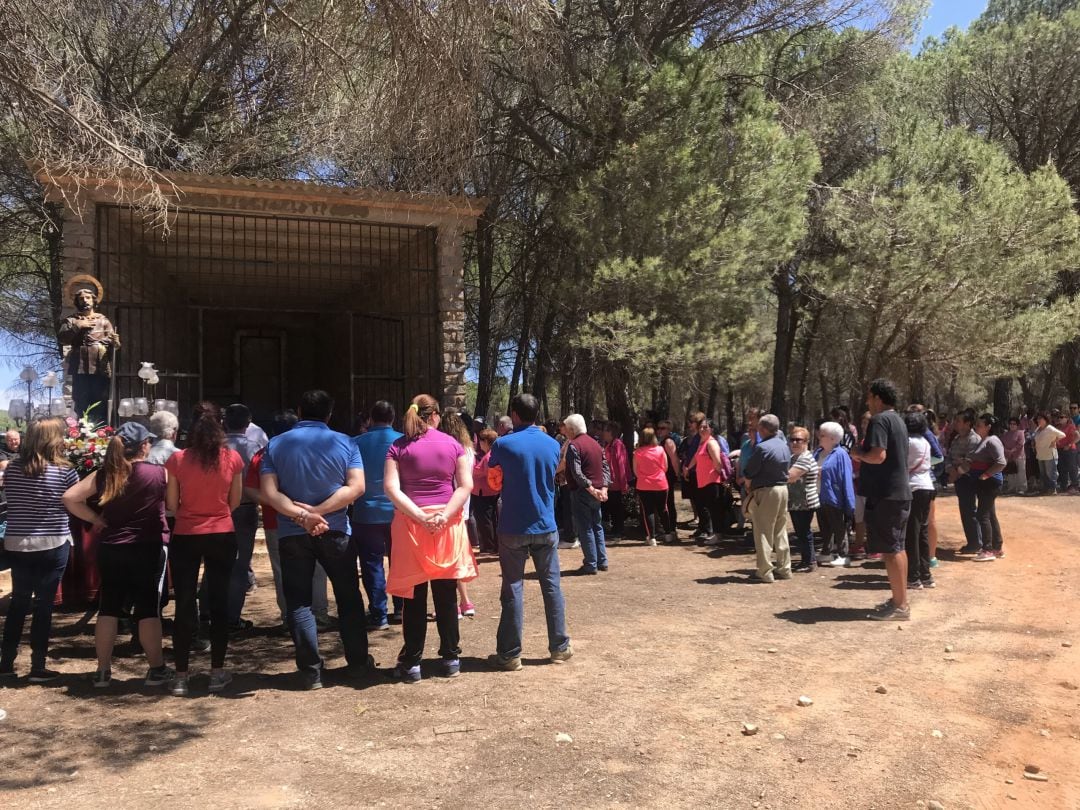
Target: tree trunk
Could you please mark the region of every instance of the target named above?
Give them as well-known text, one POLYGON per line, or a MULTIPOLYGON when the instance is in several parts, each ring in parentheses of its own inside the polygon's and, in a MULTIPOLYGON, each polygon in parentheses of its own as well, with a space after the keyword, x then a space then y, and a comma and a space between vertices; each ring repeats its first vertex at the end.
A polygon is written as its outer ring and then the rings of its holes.
POLYGON ((493 334, 492 322, 494 317, 494 249, 495 221, 498 206, 497 202, 491 202, 478 220, 475 238, 477 269, 477 288, 476 327, 478 358, 478 375, 476 401, 474 409, 477 414, 486 414, 490 406, 498 362, 498 340, 493 334))
POLYGON ((1013 377, 1000 377, 995 379, 993 390, 993 407, 994 415, 1004 427, 1011 413, 1011 396, 1013 377))
POLYGON ((711 376, 708 397, 705 410, 707 418, 715 421, 716 417, 716 411, 718 403, 719 392, 718 381, 716 375, 711 376))
POLYGON ((805 334, 801 350, 801 366, 798 391, 798 403, 795 419, 798 424, 806 424, 806 399, 811 362, 810 358, 816 339, 823 310, 822 306, 818 305, 814 307, 809 327, 805 334))
POLYGON ((669 370, 665 365, 661 369, 660 377, 653 403, 653 409, 655 416, 659 420, 670 418, 671 392, 671 378, 669 370))
POLYGON ((777 300, 776 337, 774 351, 772 389, 770 411, 779 418, 781 425, 785 425, 788 408, 788 380, 790 373, 795 337, 797 332, 799 319, 796 284, 797 262, 789 262, 780 265, 773 273, 773 287, 777 300))
POLYGON ((735 411, 734 392, 732 387, 728 385, 726 390, 725 403, 726 429, 729 435, 735 434, 737 428, 735 411))
POLYGON ((515 360, 509 384, 507 411, 509 410, 509 400, 513 398, 518 392, 518 385, 524 370, 524 366, 527 354, 527 349, 530 329, 529 328, 528 308, 526 308, 526 312, 523 318, 523 323, 515 355, 515 360))
POLYGON ((1027 375, 1020 375, 1017 379, 1021 389, 1024 411, 1035 411, 1037 405, 1035 392, 1027 375))
POLYGON ((829 389, 829 382, 826 368, 821 368, 818 373, 818 382, 820 391, 821 401, 820 409, 823 416, 828 418, 832 407, 830 400, 829 389))
POLYGON ((532 393, 539 401, 546 402, 547 387, 551 366, 551 357, 549 348, 554 330, 556 319, 556 310, 554 306, 550 306, 544 320, 540 337, 537 344, 535 356, 535 369, 532 387, 532 393))
MULTIPOLYGON (((45 208, 48 221, 44 230, 44 238, 48 255, 49 266, 48 289, 50 304, 50 312, 54 333, 58 333, 63 318, 64 300, 63 295, 64 285, 62 255, 63 236, 62 231, 63 214, 61 206, 55 203, 46 203, 45 208)), ((56 351, 58 357, 63 358, 62 349, 57 341, 56 351)))

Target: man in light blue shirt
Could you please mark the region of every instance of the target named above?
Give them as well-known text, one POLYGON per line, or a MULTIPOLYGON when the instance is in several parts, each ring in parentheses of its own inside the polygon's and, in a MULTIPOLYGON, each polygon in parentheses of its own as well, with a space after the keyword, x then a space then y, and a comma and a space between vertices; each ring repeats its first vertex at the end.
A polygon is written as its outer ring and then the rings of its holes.
POLYGON ((394 406, 386 401, 377 401, 371 411, 371 423, 365 433, 352 439, 361 456, 365 472, 365 492, 353 506, 351 522, 354 540, 358 550, 363 585, 368 597, 369 609, 367 626, 369 630, 383 630, 389 628, 390 619, 399 624, 404 600, 400 597, 393 597, 393 614, 388 618, 384 558, 391 555, 391 525, 394 515, 394 507, 384 492, 383 483, 386 455, 392 443, 403 435, 392 427, 395 416, 394 406))
POLYGON ((327 427, 333 408, 333 399, 323 390, 306 391, 298 408, 300 420, 291 430, 272 439, 265 453, 260 470, 261 492, 264 502, 279 513, 278 537, 288 621, 296 650, 296 662, 308 689, 322 688, 323 660, 319 654, 316 621, 312 612, 312 578, 316 563, 321 564, 331 582, 338 608, 340 633, 350 674, 356 678, 365 675, 374 664, 368 653, 363 600, 360 593, 356 550, 346 508, 365 492, 364 472, 360 453, 348 437, 327 427))

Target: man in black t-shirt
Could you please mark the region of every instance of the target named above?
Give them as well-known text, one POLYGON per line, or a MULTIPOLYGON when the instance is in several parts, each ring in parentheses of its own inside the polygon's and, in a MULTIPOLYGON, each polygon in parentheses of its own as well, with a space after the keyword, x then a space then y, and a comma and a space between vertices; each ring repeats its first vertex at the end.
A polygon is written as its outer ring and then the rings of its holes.
POLYGON ((865 519, 869 552, 883 554, 892 594, 892 598, 869 614, 869 618, 881 621, 909 621, 910 613, 907 597, 907 561, 905 539, 912 498, 907 467, 908 433, 904 422, 895 409, 898 397, 895 387, 888 380, 877 379, 870 384, 867 396, 868 408, 872 417, 860 448, 852 451, 852 458, 861 462, 860 477, 861 492, 866 499, 865 519))

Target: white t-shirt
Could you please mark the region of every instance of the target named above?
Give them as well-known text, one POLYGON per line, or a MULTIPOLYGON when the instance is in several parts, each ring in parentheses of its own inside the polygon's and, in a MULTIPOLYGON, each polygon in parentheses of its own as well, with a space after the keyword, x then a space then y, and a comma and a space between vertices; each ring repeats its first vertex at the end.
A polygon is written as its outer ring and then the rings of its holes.
POLYGON ((934 490, 934 484, 930 473, 931 463, 931 450, 929 442, 923 437, 908 435, 908 462, 909 482, 912 490, 934 490))

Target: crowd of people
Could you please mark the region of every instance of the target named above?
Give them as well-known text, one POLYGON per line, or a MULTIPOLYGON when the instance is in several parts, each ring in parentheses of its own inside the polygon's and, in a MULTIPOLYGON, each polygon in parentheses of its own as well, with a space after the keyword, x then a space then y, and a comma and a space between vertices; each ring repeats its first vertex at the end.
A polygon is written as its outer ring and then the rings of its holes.
POLYGON ((892 597, 867 615, 885 622, 910 619, 908 592, 936 587, 935 496, 953 486, 966 541, 961 553, 989 563, 1006 555, 995 504, 1002 491, 1077 492, 1077 444, 1080 409, 1011 418, 1004 430, 992 414, 963 411, 949 419, 914 403, 899 411, 899 393, 888 380, 874 380, 866 392, 867 409, 856 424, 842 406, 808 428, 751 408, 741 428, 726 435, 703 413, 691 414, 681 435, 669 419, 643 423, 634 430, 575 414, 540 425, 536 398, 519 394, 493 428, 419 394, 399 419, 391 402, 377 402, 352 437, 329 429, 334 403, 324 391, 305 392, 296 413, 280 414, 267 437, 244 405, 198 404, 183 442, 175 415, 159 411, 145 424, 128 420, 110 437, 102 466, 81 479, 66 457, 64 420, 44 417, 6 435, 0 510, 4 565, 12 570, 13 591, 0 647, 0 678, 14 677, 26 618, 31 617, 29 682, 46 683, 59 675, 47 666, 54 597, 67 564, 73 517, 94 531, 100 583, 93 685, 103 689, 111 684, 113 653, 121 623, 130 622, 148 662, 145 684, 189 696, 192 652, 210 652, 208 691, 225 691, 233 678, 227 664, 230 638, 253 628, 244 613, 258 528, 262 525, 281 623, 276 630, 291 637, 300 681, 306 689, 322 688, 325 671, 317 633, 333 626, 326 588, 333 588, 347 679, 366 679, 375 669, 367 636, 401 625, 402 645, 390 676, 406 683, 420 682, 429 620, 434 617, 439 643, 434 675, 451 678, 460 674, 460 621, 476 613, 467 585, 478 576, 477 555, 499 555, 502 614, 489 664, 498 671, 522 669, 525 565, 533 559, 545 608, 550 661, 571 659, 558 549, 581 549, 581 564, 569 574, 590 577, 610 570, 607 542, 626 533, 628 514, 638 513, 642 539, 650 547, 680 543, 675 500, 681 496, 693 512, 690 540, 706 547, 747 542, 748 525, 757 559, 753 581, 770 584, 826 565, 843 568, 861 560, 884 562, 892 597), (165 664, 162 617, 172 585, 172 668, 165 664))

